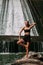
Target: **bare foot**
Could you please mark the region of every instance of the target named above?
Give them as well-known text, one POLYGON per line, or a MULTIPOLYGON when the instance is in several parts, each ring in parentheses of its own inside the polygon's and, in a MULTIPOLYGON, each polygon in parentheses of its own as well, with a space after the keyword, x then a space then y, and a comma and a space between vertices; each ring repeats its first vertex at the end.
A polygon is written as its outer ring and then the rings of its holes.
POLYGON ((25 55, 26 56, 21 59, 24 60, 28 59, 29 58, 25 55))
POLYGON ((30 57, 26 56, 26 60, 27 59, 30 57))
POLYGON ((28 59, 29 57, 26 55, 24 59, 28 59))

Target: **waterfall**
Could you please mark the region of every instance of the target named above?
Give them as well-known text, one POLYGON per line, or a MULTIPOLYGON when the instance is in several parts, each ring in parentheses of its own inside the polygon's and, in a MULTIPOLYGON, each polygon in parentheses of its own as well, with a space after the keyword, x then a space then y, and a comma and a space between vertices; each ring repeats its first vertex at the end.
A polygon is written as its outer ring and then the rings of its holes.
MULTIPOLYGON (((5 35, 6 28, 7 22, 7 18, 8 8, 8 4, 9 0, 2 0, 1 5, 0 6, 1 6, 0 11, 1 9, 0 13, 1 17, 0 15, 0 35, 5 35)), ((1 1, 1 0, 0 0, 0 1, 1 1)))
MULTIPOLYGON (((0 35, 19 35, 19 32, 20 28, 24 26, 24 20, 29 20, 29 22, 30 24, 34 22, 32 15, 30 11, 30 9, 28 5, 26 0, 0 0, 1 3, 0 4, 1 4, 0 9, 0 15, 1 13, 0 20, 0 35), (5 1, 5 2, 4 3, 4 1, 5 1), (3 4, 3 5, 2 6, 2 4, 3 4)), ((31 29, 31 33, 29 34, 33 35, 38 36, 38 33, 35 26, 31 29)), ((22 36, 24 33, 23 31, 22 36)))
POLYGON ((23 24, 24 20, 24 19, 21 6, 20 1, 21 0, 6 0, 5 4, 4 6, 4 2, 2 7, 1 10, 2 10, 1 13, 1 17, 0 22, 1 20, 1 27, 0 25, 1 30, 0 31, 0 35, 18 35, 19 33, 20 28, 22 27, 24 23, 23 24), (17 6, 17 4, 18 4, 18 5, 17 6), (19 13, 19 11, 20 11, 20 12, 19 13), (3 14, 4 14, 4 15, 3 16, 3 14))
MULTIPOLYGON (((18 36, 19 34, 19 30, 24 26, 24 22, 25 20, 29 20, 29 22, 30 24, 34 22, 30 9, 28 5, 27 0, 0 0, 0 35, 13 35, 18 36)), ((39 36, 39 35, 37 31, 36 26, 34 26, 31 30, 31 31, 30 35, 33 36, 39 36)), ((5 45, 5 42, 3 42, 3 49, 5 45)), ((6 52, 8 50, 9 51, 9 44, 7 50, 5 49, 6 52)), ((43 48, 43 42, 41 43, 42 45, 42 50, 43 48)), ((24 35, 24 32, 21 34, 24 35)), ((38 45, 39 46, 39 42, 38 45)), ((39 49, 39 47, 37 48, 39 49)), ((34 46, 35 48, 35 45, 34 46)))
MULTIPOLYGON (((30 24, 34 22, 31 12, 26 0, 21 0, 22 8, 24 14, 25 20, 29 20, 29 22, 30 24)), ((38 36, 39 35, 35 26, 31 29, 31 33, 29 33, 33 36, 38 36)))

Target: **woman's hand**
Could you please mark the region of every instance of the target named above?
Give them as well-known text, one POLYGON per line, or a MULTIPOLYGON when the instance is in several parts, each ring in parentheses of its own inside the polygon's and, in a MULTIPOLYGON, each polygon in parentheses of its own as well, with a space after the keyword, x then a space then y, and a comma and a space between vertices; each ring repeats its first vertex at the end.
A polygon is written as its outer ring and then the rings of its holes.
POLYGON ((32 23, 35 25, 36 25, 36 23, 32 23))

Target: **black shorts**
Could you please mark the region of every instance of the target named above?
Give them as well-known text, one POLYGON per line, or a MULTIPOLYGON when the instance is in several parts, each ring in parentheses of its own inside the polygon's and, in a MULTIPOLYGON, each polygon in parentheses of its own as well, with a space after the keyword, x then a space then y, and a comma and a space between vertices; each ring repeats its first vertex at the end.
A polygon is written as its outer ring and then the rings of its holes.
POLYGON ((24 35, 23 40, 26 42, 30 42, 30 35, 24 35))

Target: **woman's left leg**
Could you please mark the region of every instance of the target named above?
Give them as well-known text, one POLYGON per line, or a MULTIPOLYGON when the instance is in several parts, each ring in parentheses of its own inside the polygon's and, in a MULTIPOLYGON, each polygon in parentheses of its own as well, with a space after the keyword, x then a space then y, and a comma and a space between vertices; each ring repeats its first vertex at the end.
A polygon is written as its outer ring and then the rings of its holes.
POLYGON ((30 42, 27 42, 27 45, 25 46, 26 50, 26 56, 28 59, 28 54, 30 42))

